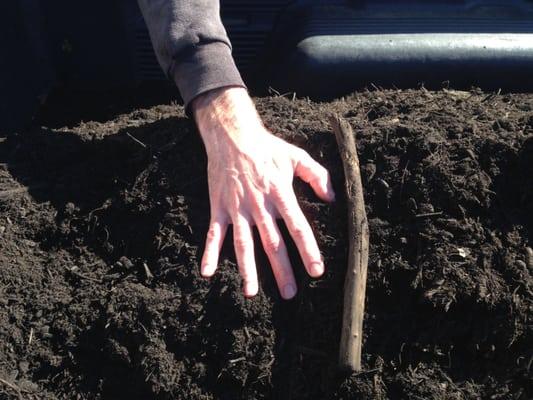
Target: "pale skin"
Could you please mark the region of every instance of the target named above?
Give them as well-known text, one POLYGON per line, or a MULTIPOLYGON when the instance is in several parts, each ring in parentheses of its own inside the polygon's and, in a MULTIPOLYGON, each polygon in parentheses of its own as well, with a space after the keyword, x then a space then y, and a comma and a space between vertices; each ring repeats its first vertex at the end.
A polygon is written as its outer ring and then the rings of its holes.
POLYGON ((201 264, 201 276, 212 277, 217 268, 220 250, 229 225, 233 224, 233 242, 245 297, 254 297, 259 289, 252 231, 253 226, 257 226, 262 245, 269 260, 281 295, 285 299, 291 299, 297 294, 297 286, 285 243, 275 220, 283 219, 295 243, 308 274, 313 277, 320 277, 324 272, 324 264, 313 232, 297 201, 292 184, 295 175, 310 184, 317 196, 327 202, 334 201, 335 197, 328 171, 308 155, 305 151, 274 136, 265 128, 246 89, 238 87, 226 87, 210 91, 193 100, 191 108, 206 149, 208 160, 208 180, 211 217, 201 264))

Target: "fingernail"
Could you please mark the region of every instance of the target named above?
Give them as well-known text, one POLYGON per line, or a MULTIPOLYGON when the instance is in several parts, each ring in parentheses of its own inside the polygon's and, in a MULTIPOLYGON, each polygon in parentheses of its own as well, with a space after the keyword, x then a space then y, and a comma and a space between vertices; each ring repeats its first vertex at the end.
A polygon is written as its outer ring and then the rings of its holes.
POLYGON ((321 276, 324 272, 324 264, 321 262, 313 262, 312 264, 311 262, 310 268, 309 268, 311 276, 316 277, 317 277, 321 276))
POLYGON ((288 284, 283 287, 282 295, 283 293, 283 298, 288 300, 294 297, 296 293, 296 287, 292 284, 288 284))
POLYGON ((258 291, 258 284, 255 282, 245 282, 244 285, 244 289, 245 297, 249 298, 254 296, 257 295, 258 291))
POLYGON ((214 274, 215 268, 214 268, 210 265, 205 264, 201 269, 201 275, 206 278, 209 278, 214 274))

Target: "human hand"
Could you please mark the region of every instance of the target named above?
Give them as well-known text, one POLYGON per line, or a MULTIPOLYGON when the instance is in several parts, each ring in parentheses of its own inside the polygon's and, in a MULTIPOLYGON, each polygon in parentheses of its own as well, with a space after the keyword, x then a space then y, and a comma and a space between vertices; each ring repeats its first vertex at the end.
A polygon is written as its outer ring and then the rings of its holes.
POLYGON ((192 110, 208 155, 208 178, 211 218, 201 265, 201 276, 211 277, 215 272, 221 247, 229 224, 233 224, 233 238, 236 257, 243 283, 244 296, 250 297, 258 293, 258 283, 252 232, 252 225, 257 226, 263 246, 271 264, 274 275, 281 294, 285 300, 295 296, 297 287, 285 244, 276 222, 277 218, 283 218, 296 245, 308 273, 313 277, 320 277, 324 271, 324 266, 318 246, 312 231, 298 203, 291 183, 295 175, 308 182, 319 197, 326 201, 333 201, 335 197, 328 172, 304 151, 272 135, 263 125, 252 101, 244 88, 228 87, 211 91, 196 98, 192 104, 192 110))

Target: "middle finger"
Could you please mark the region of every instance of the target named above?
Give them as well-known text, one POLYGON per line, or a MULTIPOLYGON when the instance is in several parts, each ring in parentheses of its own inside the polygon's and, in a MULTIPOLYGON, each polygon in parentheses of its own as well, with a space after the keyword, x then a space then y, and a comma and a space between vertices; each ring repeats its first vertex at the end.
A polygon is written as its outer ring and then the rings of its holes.
POLYGON ((291 299, 296 295, 297 289, 295 280, 285 243, 273 216, 270 212, 264 210, 254 217, 261 239, 263 246, 271 264, 276 281, 281 294, 284 299, 291 299))

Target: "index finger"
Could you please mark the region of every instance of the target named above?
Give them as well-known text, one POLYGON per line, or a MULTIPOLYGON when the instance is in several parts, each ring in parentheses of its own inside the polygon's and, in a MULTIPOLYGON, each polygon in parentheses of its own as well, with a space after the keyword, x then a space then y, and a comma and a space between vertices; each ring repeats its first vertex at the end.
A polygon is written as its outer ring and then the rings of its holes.
POLYGON ((299 148, 294 148, 294 162, 295 160, 294 171, 295 175, 299 177, 306 182, 310 184, 316 194, 324 201, 330 202, 335 200, 335 194, 333 189, 330 175, 326 168, 316 161, 305 151, 299 148))

